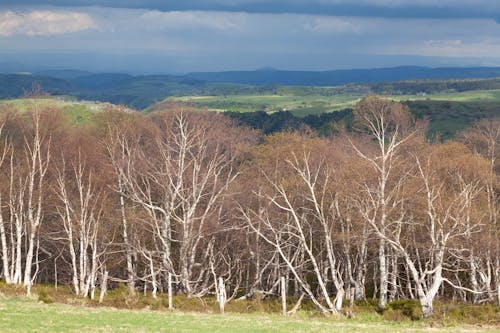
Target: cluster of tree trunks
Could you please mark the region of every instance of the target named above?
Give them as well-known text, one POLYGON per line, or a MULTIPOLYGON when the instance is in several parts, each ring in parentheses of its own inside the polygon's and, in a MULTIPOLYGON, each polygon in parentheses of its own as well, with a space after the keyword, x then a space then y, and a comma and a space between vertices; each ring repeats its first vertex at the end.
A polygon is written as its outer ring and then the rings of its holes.
POLYGON ((481 120, 454 141, 427 140, 425 121, 415 121, 401 104, 368 96, 354 109, 355 127, 348 131, 338 126, 335 137, 321 138, 308 129, 266 136, 242 127, 222 115, 199 112, 157 112, 147 115, 113 111, 97 114, 85 125, 72 126, 61 110, 45 109, 20 114, 14 110, 3 110, 0 120, 0 234, 2 278, 9 284, 23 285, 29 295, 33 283, 69 284, 77 296, 104 299, 107 290, 125 282, 131 292, 168 293, 171 308, 173 292, 192 297, 212 295, 218 299, 222 313, 227 302, 248 297, 281 297, 284 315, 297 310, 304 298, 311 301, 325 315, 339 314, 356 300, 376 298, 381 309, 394 299, 414 299, 420 302, 424 316, 431 315, 436 297, 476 303, 500 301, 500 250, 498 218, 500 189, 499 164, 500 120, 481 120), (297 304, 287 313, 286 296, 297 299, 297 304))

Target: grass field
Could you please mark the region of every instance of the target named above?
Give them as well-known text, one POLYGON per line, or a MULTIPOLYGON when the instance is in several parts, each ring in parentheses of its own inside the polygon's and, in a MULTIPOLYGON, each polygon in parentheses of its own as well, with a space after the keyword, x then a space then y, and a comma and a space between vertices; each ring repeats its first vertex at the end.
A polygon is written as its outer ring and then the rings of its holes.
MULTIPOLYGON (((359 93, 340 93, 332 96, 316 95, 300 95, 300 91, 290 91, 289 94, 206 96, 170 97, 150 109, 161 109, 163 105, 191 105, 197 108, 202 108, 210 111, 223 112, 229 111, 238 112, 245 112, 264 111, 269 113, 286 110, 299 117, 314 115, 341 110, 348 108, 353 108, 363 95, 359 93)), ((480 91, 470 91, 459 93, 445 93, 421 95, 407 95, 387 96, 387 98, 399 101, 411 101, 426 100, 460 102, 483 102, 500 103, 500 90, 482 90, 480 91)), ((84 121, 92 114, 101 110, 108 104, 104 103, 80 101, 73 101, 68 99, 44 98, 36 98, 37 107, 50 107, 55 106, 63 109, 74 122, 84 121)), ((26 99, 0 100, 0 107, 10 105, 21 111, 34 107, 35 99, 26 99)))
POLYGON ((400 101, 409 100, 430 100, 441 101, 464 102, 500 102, 500 90, 480 90, 478 91, 469 91, 457 93, 445 93, 422 95, 411 95, 391 96, 390 98, 400 101))
MULTIPOLYGON (((298 116, 304 116, 312 114, 319 114, 327 112, 332 112, 353 107, 364 96, 360 94, 343 93, 332 96, 310 95, 301 96, 293 94, 291 95, 243 95, 221 96, 199 96, 171 97, 166 99, 165 102, 172 103, 188 104, 213 111, 222 112, 228 111, 239 112, 248 112, 259 111, 274 112, 283 110, 287 110, 298 116)), ((470 91, 458 93, 444 93, 421 95, 406 95, 388 96, 386 97, 398 101, 415 100, 426 100, 464 102, 496 102, 500 103, 500 90, 483 90, 481 91, 470 91)))
POLYGON ((454 332, 498 332, 498 327, 456 326, 430 328, 428 324, 421 322, 394 322, 382 321, 378 315, 374 314, 355 319, 333 318, 325 318, 317 316, 309 316, 303 313, 289 318, 284 318, 278 315, 264 314, 241 314, 229 313, 224 315, 200 313, 162 312, 147 310, 120 310, 109 308, 91 308, 58 304, 46 304, 32 300, 16 298, 2 298, 0 302, 0 332, 4 333, 17 332, 234 332, 334 332, 339 333, 346 332, 365 332, 369 333, 388 332, 433 332, 437 333, 454 332))
POLYGON ((76 101, 68 99, 61 99, 48 97, 46 98, 25 98, 5 100, 0 100, 0 109, 11 107, 21 112, 35 109, 35 107, 40 109, 49 108, 55 108, 62 109, 68 116, 70 120, 73 124, 86 122, 92 114, 99 112, 108 107, 114 107, 108 103, 104 103, 85 101, 76 101))
POLYGON ((273 112, 287 110, 298 116, 305 116, 311 114, 319 114, 327 112, 332 112, 353 107, 362 97, 362 95, 352 94, 340 94, 332 97, 311 95, 304 96, 294 95, 244 95, 222 96, 200 96, 172 97, 167 99, 166 102, 174 102, 190 104, 194 106, 207 109, 211 111, 223 112, 227 111, 242 112, 251 112, 258 111, 273 112))

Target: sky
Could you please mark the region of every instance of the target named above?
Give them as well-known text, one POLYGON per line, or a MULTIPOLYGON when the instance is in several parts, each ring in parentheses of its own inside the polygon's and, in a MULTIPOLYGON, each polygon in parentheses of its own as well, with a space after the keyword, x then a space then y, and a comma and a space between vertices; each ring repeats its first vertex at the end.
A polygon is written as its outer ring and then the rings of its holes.
POLYGON ((268 67, 292 70, 320 70, 386 67, 417 65, 437 67, 464 66, 500 66, 500 1, 496 0, 200 0, 106 0, 102 1, 82 0, 1 0, 0 5, 0 65, 14 64, 40 68, 73 68, 94 71, 118 71, 134 73, 180 73, 197 71, 250 70, 268 67))

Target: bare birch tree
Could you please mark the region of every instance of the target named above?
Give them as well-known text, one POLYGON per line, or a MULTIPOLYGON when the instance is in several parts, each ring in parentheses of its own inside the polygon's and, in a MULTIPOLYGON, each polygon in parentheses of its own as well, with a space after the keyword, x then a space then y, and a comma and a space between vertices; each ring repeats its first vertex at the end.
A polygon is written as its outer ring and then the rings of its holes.
POLYGON ((103 198, 96 188, 94 179, 94 175, 91 171, 87 171, 80 154, 77 160, 71 166, 71 170, 66 171, 66 163, 63 157, 63 168, 58 171, 56 192, 60 202, 58 206, 58 214, 63 225, 71 260, 72 282, 75 293, 80 296, 86 297, 91 293, 92 298, 96 283, 98 270, 100 264, 98 260, 102 250, 98 245, 99 230, 102 213, 100 204, 103 198))
POLYGON ((386 225, 390 224, 391 207, 394 207, 395 196, 401 180, 393 177, 398 161, 398 156, 403 145, 412 137, 413 133, 408 131, 411 124, 411 120, 407 110, 401 104, 375 97, 368 97, 359 103, 354 112, 355 118, 361 130, 366 131, 375 141, 376 147, 374 151, 364 152, 362 148, 357 146, 353 142, 352 146, 358 155, 367 162, 377 175, 375 182, 365 182, 360 185, 372 207, 371 214, 364 214, 365 219, 372 225, 377 225, 379 232, 378 259, 379 281, 379 308, 384 309, 387 303, 388 282, 389 277, 387 263, 385 232, 386 225))

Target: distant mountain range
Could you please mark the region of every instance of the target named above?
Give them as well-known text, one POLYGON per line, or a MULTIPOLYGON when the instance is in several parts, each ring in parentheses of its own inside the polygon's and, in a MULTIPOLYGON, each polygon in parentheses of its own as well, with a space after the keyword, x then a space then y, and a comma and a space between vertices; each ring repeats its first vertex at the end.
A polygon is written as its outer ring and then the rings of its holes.
POLYGON ((251 71, 194 72, 183 75, 147 75, 133 76, 128 74, 112 73, 94 73, 78 70, 46 70, 34 72, 32 75, 57 78, 72 81, 83 81, 96 80, 97 86, 107 83, 112 84, 145 77, 167 78, 169 80, 182 80, 186 78, 193 79, 209 83, 227 83, 253 85, 288 85, 311 86, 333 86, 354 83, 388 82, 393 81, 430 79, 455 79, 478 78, 489 78, 500 77, 500 67, 450 67, 436 68, 413 66, 400 66, 402 67, 367 69, 357 69, 322 71, 295 71, 281 70, 267 67, 251 71))
POLYGON ((374 69, 361 69, 343 70, 323 71, 319 72, 309 71, 287 71, 272 69, 264 69, 253 71, 204 72, 187 74, 187 76, 209 82, 246 84, 255 85, 289 85, 312 86, 333 86, 354 83, 386 82, 393 81, 425 79, 454 79, 477 78, 487 78, 500 77, 500 67, 450 68, 434 68, 411 66, 401 67, 374 69))
MULTIPOLYGON (((192 95, 221 95, 262 93, 266 89, 271 91, 273 86, 340 86, 348 84, 363 84, 373 91, 372 86, 374 82, 389 82, 409 80, 436 79, 480 79, 500 77, 500 67, 452 68, 397 67, 393 68, 340 70, 318 72, 310 71, 288 71, 266 68, 253 71, 240 71, 191 73, 184 75, 146 75, 138 76, 116 73, 93 73, 77 70, 43 70, 35 72, 0 74, 0 98, 14 98, 29 94, 35 82, 39 84, 45 92, 57 95, 71 95, 82 99, 106 101, 117 104, 123 104, 141 109, 149 106, 169 96, 192 95)), ((495 88, 500 83, 495 82, 495 88)))

